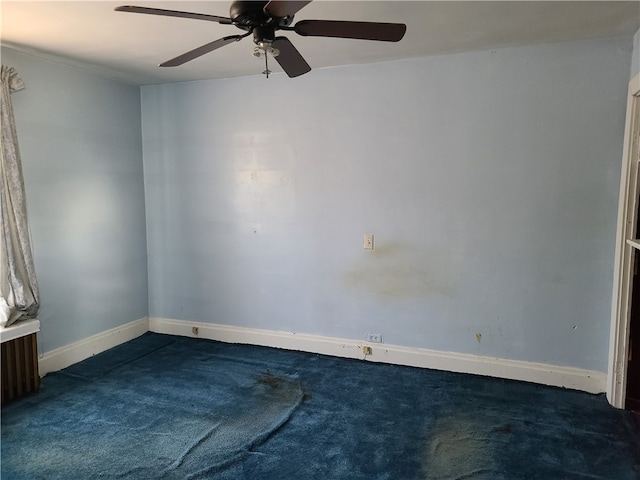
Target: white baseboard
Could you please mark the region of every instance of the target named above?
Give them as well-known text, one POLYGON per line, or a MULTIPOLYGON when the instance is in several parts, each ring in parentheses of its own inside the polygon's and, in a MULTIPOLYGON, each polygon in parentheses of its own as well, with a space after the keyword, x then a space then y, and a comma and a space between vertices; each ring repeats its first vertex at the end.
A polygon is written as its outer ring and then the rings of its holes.
POLYGON ((338 357, 364 359, 369 361, 502 378, 531 382, 539 384, 562 387, 594 393, 604 392, 606 387, 607 373, 603 372, 546 364, 423 349, 384 344, 369 344, 354 340, 230 326, 224 325, 157 318, 151 317, 149 321, 149 330, 158 333, 216 340, 229 343, 250 344, 329 355, 338 357), (364 356, 363 349, 365 344, 372 348, 372 354, 364 356), (193 333, 193 328, 197 328, 197 334, 193 333))
POLYGON ((48 352, 41 356, 38 363, 40 376, 43 376, 50 372, 57 371, 79 362, 89 357, 97 354, 133 339, 145 333, 149 330, 149 320, 147 317, 128 323, 86 338, 72 344, 64 346, 48 352))

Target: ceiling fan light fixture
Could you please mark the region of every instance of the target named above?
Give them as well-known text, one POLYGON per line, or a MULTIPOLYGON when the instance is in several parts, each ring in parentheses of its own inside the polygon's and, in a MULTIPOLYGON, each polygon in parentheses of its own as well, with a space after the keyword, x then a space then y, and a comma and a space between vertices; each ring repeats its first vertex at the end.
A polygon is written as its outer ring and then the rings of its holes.
POLYGON ((277 57, 280 53, 280 51, 272 46, 272 42, 265 41, 259 43, 254 49, 253 55, 257 57, 265 56, 268 54, 273 57, 277 57))
POLYGON ((273 58, 277 57, 280 53, 279 49, 272 47, 272 41, 264 40, 256 43, 256 47, 254 47, 253 55, 258 58, 259 58, 264 56, 265 62, 265 69, 262 73, 268 78, 270 73, 272 73, 268 66, 268 58, 270 54, 273 58))

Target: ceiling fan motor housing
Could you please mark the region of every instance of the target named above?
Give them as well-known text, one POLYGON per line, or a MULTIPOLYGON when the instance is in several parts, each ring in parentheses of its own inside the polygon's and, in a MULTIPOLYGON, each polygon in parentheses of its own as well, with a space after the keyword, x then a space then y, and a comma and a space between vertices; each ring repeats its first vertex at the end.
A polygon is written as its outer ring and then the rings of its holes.
POLYGON ((254 42, 258 43, 262 41, 273 41, 276 29, 289 26, 293 20, 293 15, 281 18, 272 16, 265 10, 265 6, 270 2, 266 1, 253 1, 239 0, 232 3, 230 9, 230 18, 233 24, 239 28, 244 30, 253 32, 254 36, 254 42))
POLYGON ((230 17, 233 23, 238 27, 246 30, 250 30, 256 26, 263 25, 270 22, 271 18, 265 13, 264 8, 268 1, 235 1, 231 4, 230 11, 230 17))

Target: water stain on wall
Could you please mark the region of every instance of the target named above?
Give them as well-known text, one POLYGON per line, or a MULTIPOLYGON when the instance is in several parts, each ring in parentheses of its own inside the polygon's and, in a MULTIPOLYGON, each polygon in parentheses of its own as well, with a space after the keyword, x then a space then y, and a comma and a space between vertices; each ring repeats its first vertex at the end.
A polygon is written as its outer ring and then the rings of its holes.
POLYGON ((441 250, 418 248, 408 243, 399 241, 381 242, 376 239, 375 250, 364 251, 353 265, 343 273, 342 282, 349 288, 381 297, 414 298, 421 298, 429 296, 449 296, 453 294, 456 288, 461 262, 446 249, 441 250))

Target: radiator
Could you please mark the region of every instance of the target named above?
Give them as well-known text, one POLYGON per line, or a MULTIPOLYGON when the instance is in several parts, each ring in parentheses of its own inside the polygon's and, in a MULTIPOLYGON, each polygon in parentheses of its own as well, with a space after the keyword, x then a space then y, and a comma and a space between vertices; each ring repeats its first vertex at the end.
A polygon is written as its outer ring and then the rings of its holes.
POLYGON ((40 384, 40 379, 38 370, 37 337, 37 333, 32 333, 2 342, 1 347, 1 382, 2 386, 1 399, 2 405, 28 394, 38 392, 40 384))

